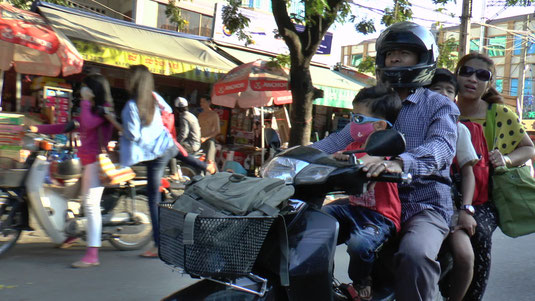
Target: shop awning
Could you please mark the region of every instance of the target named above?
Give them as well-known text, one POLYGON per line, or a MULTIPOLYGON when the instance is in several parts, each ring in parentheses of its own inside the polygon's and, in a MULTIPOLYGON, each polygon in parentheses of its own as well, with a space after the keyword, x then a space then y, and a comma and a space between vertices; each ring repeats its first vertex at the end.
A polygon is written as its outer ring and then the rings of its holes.
MULTIPOLYGON (((366 84, 358 82, 343 74, 325 67, 311 65, 310 70, 314 86, 324 91, 324 98, 314 99, 314 104, 333 107, 352 109, 352 100, 361 88, 368 86, 366 84)), ((249 51, 243 48, 239 49, 219 45, 219 48, 244 64, 258 59, 270 60, 273 56, 266 54, 261 54, 249 51)))
POLYGON ((56 30, 63 32, 69 38, 86 61, 127 68, 131 65, 144 64, 155 74, 174 76, 191 80, 212 83, 237 65, 218 54, 215 50, 208 46, 206 41, 170 31, 138 25, 128 22, 46 3, 42 3, 39 7, 40 14, 44 16, 56 30))

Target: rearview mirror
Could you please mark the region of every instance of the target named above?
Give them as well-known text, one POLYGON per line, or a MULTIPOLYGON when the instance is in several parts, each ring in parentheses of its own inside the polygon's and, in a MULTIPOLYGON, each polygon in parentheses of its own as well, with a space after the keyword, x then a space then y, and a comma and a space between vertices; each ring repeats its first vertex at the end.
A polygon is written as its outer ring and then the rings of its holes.
POLYGON ((366 153, 371 156, 389 156, 394 157, 404 152, 406 147, 406 142, 404 136, 399 132, 390 128, 385 130, 377 131, 373 133, 368 137, 365 149, 366 153))

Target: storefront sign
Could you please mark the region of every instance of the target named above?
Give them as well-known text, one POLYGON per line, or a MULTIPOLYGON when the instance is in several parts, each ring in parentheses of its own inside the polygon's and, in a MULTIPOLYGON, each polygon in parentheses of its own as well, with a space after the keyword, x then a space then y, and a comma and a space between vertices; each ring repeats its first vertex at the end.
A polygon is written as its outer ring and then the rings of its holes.
POLYGON ((84 59, 88 61, 109 65, 124 68, 128 68, 132 65, 137 65, 141 64, 147 66, 152 73, 168 76, 172 76, 208 83, 212 83, 216 81, 226 73, 225 71, 213 68, 201 66, 190 63, 154 56, 132 52, 116 48, 105 46, 90 42, 73 39, 71 40, 84 59))
POLYGON ((354 90, 348 90, 339 88, 327 87, 329 86, 316 85, 316 87, 324 91, 324 98, 315 99, 313 103, 315 105, 319 105, 333 107, 351 109, 353 108, 352 103, 356 93, 354 90))

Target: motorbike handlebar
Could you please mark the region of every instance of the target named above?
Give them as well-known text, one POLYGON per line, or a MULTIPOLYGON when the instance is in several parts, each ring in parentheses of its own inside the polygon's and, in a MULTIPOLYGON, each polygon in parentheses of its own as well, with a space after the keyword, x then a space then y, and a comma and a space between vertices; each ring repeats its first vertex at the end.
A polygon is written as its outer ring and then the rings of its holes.
POLYGON ((383 173, 373 178, 374 181, 385 182, 392 182, 406 184, 410 184, 412 180, 412 175, 409 173, 383 173))

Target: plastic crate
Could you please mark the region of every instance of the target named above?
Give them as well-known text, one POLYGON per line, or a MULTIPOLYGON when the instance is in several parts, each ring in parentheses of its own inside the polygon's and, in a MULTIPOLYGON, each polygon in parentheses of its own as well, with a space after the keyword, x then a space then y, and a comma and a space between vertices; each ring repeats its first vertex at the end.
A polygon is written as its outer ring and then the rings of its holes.
POLYGON ((159 252, 160 259, 169 265, 181 268, 188 274, 195 276, 218 278, 224 278, 248 275, 251 270, 269 230, 275 219, 274 217, 250 217, 236 216, 214 217, 197 216, 194 223, 194 232, 193 244, 184 244, 183 237, 184 219, 187 214, 164 205, 160 205, 159 210, 159 231, 160 235, 159 252))

